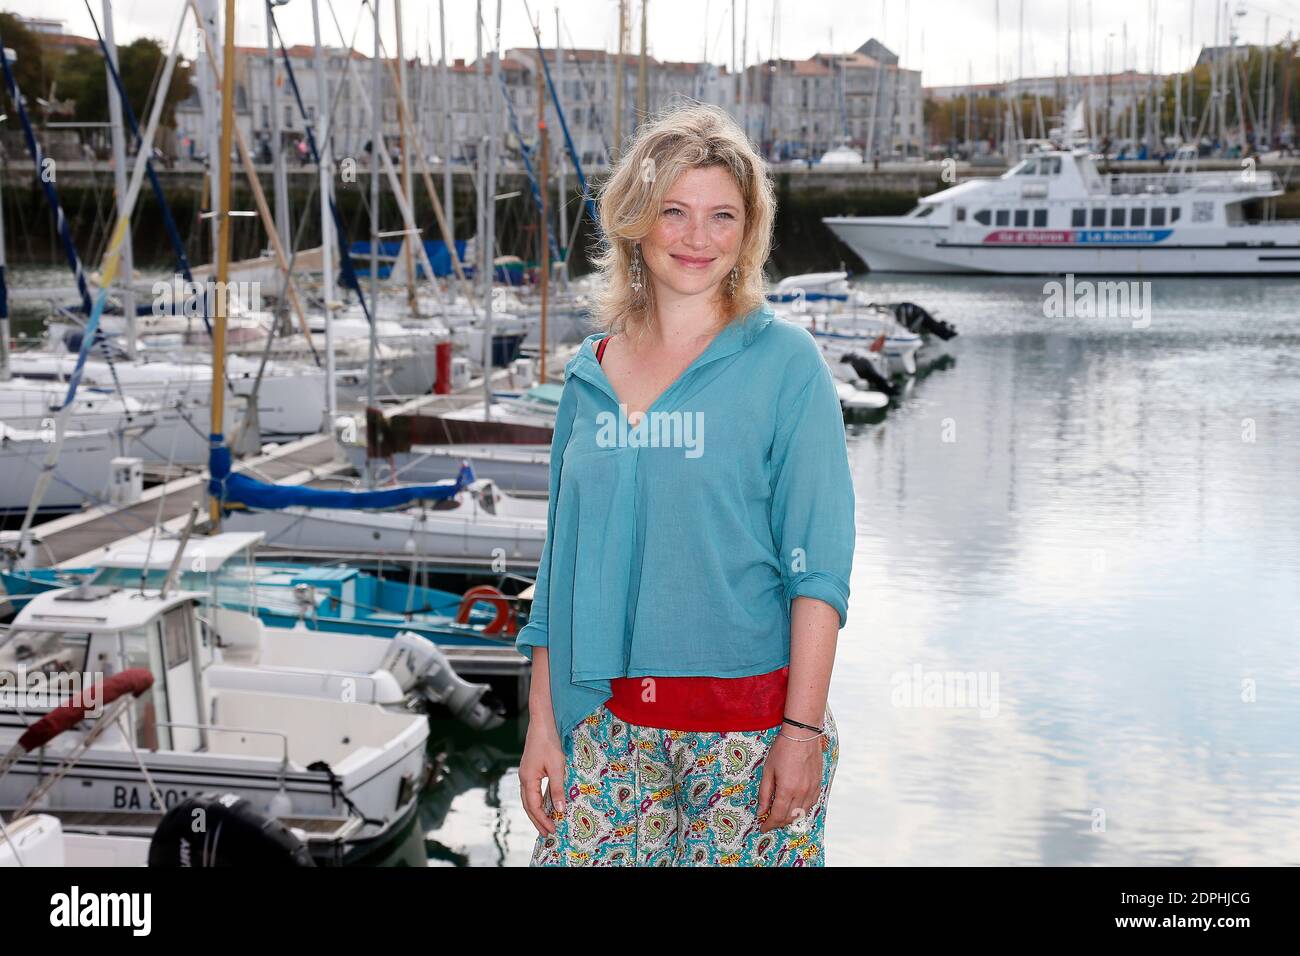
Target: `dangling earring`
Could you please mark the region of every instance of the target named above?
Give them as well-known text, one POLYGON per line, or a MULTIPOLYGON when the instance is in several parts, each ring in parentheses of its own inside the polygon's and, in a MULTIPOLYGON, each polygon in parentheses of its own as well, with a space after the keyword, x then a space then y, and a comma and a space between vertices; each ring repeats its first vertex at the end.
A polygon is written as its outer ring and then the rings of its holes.
POLYGON ((729 274, 729 294, 734 296, 736 292, 739 273, 738 267, 733 267, 729 274))
POLYGON ((640 248, 638 244, 634 248, 632 259, 629 271, 630 285, 633 292, 640 293, 643 289, 641 260, 640 253, 640 248))

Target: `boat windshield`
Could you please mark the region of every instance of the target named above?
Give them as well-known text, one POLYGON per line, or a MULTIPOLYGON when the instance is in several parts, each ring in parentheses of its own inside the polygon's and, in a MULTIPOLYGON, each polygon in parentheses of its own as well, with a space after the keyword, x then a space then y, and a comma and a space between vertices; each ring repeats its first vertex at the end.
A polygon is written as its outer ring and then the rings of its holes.
POLYGON ((1061 158, 1057 156, 1038 156, 1028 158, 1010 170, 1006 175, 1011 176, 1025 175, 1040 176, 1055 176, 1061 173, 1061 158))
POLYGON ((28 629, 18 629, 0 636, 0 689, 23 674, 38 672, 49 674, 60 673, 84 673, 90 634, 28 629))
MULTIPOLYGON (((200 556, 193 561, 198 567, 180 571, 176 584, 180 590, 208 593, 220 604, 241 604, 249 601, 249 593, 255 585, 253 563, 236 559, 226 560, 215 572, 202 569, 200 556)), ((111 567, 100 569, 91 580, 94 585, 117 587, 127 590, 141 588, 141 570, 137 568, 111 567)), ((145 573, 144 589, 155 590, 161 587, 167 572, 162 568, 154 568, 145 573)))

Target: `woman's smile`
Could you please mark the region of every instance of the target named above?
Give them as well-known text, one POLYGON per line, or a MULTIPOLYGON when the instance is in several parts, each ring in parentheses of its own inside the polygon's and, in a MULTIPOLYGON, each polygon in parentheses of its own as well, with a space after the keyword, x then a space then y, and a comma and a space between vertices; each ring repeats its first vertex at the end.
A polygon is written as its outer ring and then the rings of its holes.
POLYGON ((682 254, 670 254, 672 258, 685 268, 696 270, 702 270, 706 269, 714 262, 716 257, 699 257, 689 256, 682 254))

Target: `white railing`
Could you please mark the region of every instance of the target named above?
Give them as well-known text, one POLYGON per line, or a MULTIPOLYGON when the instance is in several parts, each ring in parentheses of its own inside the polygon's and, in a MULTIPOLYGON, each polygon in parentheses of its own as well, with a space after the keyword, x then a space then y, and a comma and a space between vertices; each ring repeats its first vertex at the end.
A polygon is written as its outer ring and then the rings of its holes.
POLYGON ((1272 191, 1279 188, 1277 179, 1271 171, 1252 171, 1243 169, 1239 172, 1224 171, 1219 172, 1147 174, 1116 174, 1105 177, 1105 187, 1110 195, 1171 194, 1185 192, 1244 192, 1248 193, 1272 191))
POLYGON ((1262 227, 1285 226, 1295 228, 1300 226, 1300 219, 1273 219, 1269 220, 1253 220, 1231 221, 1226 224, 1231 227, 1262 227))

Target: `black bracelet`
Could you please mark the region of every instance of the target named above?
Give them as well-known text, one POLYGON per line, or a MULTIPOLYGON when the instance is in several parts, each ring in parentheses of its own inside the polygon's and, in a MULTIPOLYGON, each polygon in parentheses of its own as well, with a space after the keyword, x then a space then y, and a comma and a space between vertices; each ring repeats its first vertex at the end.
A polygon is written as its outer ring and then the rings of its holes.
POLYGON ((819 727, 811 726, 807 724, 796 721, 788 717, 783 717, 783 722, 790 724, 799 728, 811 731, 817 733, 823 732, 823 728, 819 727))

